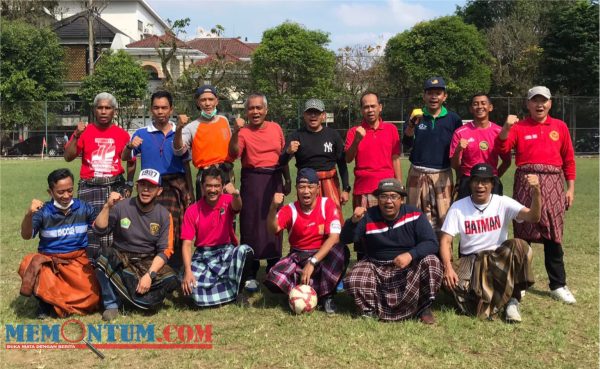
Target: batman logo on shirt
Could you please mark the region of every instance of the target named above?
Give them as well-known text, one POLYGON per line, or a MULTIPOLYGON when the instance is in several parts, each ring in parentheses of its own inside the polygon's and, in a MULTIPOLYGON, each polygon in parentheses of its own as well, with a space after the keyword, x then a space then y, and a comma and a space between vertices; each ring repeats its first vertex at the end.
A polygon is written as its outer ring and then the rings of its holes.
POLYGON ((160 229, 160 225, 156 223, 150 223, 149 227, 150 233, 150 234, 154 236, 158 235, 160 229))

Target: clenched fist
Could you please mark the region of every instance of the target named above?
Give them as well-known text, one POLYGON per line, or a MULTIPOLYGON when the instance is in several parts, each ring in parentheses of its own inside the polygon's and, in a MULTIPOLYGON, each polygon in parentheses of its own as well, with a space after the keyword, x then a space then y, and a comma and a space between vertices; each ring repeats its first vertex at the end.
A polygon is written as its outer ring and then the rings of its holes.
POLYGON ((76 131, 74 133, 75 136, 78 137, 84 132, 88 124, 80 121, 77 125, 76 131))
POLYGON ((43 206, 43 202, 37 199, 33 199, 30 206, 29 211, 30 214, 32 214, 40 210, 43 206))
POLYGON ((367 210, 366 208, 362 207, 356 207, 354 210, 354 212, 351 218, 352 223, 358 223, 364 216, 367 210))
POLYGON ((280 206, 284 201, 284 194, 282 193, 275 193, 273 199, 272 204, 278 206, 280 206))
POLYGON ((141 137, 137 136, 136 135, 130 143, 130 146, 133 148, 137 148, 143 143, 143 139, 141 137))
POLYGON ((287 153, 291 155, 296 153, 298 151, 300 144, 300 142, 298 141, 291 141, 290 144, 287 149, 287 153))
POLYGON ((519 118, 515 115, 509 115, 507 118, 504 126, 509 129, 517 122, 518 122, 519 118))
POLYGON ((356 142, 360 142, 365 136, 366 135, 366 131, 363 126, 358 126, 360 127, 357 127, 354 139, 356 142))
POLYGON ((527 181, 530 188, 539 188, 540 184, 539 183, 539 178, 537 175, 531 174, 526 174, 525 177, 527 181))
POLYGON ((180 114, 178 115, 177 128, 182 128, 189 123, 190 119, 189 118, 186 114, 180 114))
POLYGON ((105 205, 106 206, 110 209, 111 208, 118 202, 123 198, 121 194, 117 192, 111 192, 107 201, 105 205))
POLYGON ((463 138, 461 138, 457 147, 457 150, 462 151, 468 147, 468 140, 463 138))

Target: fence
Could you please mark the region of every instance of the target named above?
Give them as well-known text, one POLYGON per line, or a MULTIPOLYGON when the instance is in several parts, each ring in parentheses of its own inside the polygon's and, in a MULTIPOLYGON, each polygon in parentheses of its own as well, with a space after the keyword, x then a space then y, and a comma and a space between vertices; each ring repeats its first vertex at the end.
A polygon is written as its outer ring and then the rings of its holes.
MULTIPOLYGON (((48 146, 66 134, 70 135, 79 121, 88 121, 88 110, 81 101, 52 102, 26 102, 8 107, 4 103, 0 105, 3 131, 1 135, 0 146, 2 155, 8 155, 11 147, 34 137, 44 136, 48 146), (30 113, 31 121, 26 125, 12 125, 6 121, 11 111, 30 113)), ((598 97, 589 97, 559 96, 553 98, 552 116, 568 123, 576 154, 599 154, 599 128, 598 97)), ((328 115, 326 124, 339 131, 344 138, 346 131, 362 119, 358 100, 349 99, 324 100, 328 115)), ((268 119, 278 122, 286 132, 294 130, 303 125, 302 116, 304 101, 296 100, 282 100, 270 99, 268 119)), ((138 101, 133 104, 123 104, 116 115, 119 124, 131 131, 150 123, 150 115, 148 102, 138 101)), ((515 114, 521 117, 526 114, 525 99, 521 97, 490 97, 495 108, 491 113, 491 120, 502 124, 508 114, 515 114)), ((405 99, 382 99, 383 108, 382 115, 385 120, 395 122, 401 131, 405 119, 416 105, 405 99)), ((219 111, 240 116, 244 116, 243 101, 219 100, 219 111)), ((198 113, 193 100, 185 101, 175 101, 174 115, 182 113, 195 117, 198 113)), ((450 102, 448 108, 456 112, 465 120, 469 120, 468 104, 454 104, 450 102)))

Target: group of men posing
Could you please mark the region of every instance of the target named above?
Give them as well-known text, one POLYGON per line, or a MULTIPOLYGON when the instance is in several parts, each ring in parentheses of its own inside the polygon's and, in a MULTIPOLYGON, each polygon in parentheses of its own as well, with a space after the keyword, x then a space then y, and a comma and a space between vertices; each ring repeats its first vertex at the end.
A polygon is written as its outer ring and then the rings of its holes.
POLYGON ((258 292, 260 260, 266 260, 265 286, 275 293, 287 293, 297 284, 310 284, 318 294, 320 306, 328 313, 336 313, 333 295, 341 283, 354 300, 360 315, 388 321, 416 318, 427 324, 436 322, 430 307, 442 284, 452 293, 461 312, 491 319, 503 311, 507 321, 520 321, 519 300, 533 283, 531 242, 542 242, 552 296, 565 302, 576 303, 567 286, 561 244, 564 212, 574 200, 575 161, 567 124, 548 115, 552 102, 549 89, 538 85, 527 92, 528 117, 522 120, 510 115, 502 128, 488 120, 493 107, 487 94, 473 96, 470 108, 474 120, 464 125, 458 115, 445 109, 446 85, 441 77, 432 77, 424 83, 423 108, 414 110, 404 127, 402 141, 396 126, 381 119, 382 105, 377 94, 369 91, 360 96, 362 122, 348 131, 345 142, 337 131, 323 125, 326 115, 322 100, 306 100, 303 116, 305 125, 285 138, 279 124, 266 120, 268 109, 266 96, 252 93, 245 102, 246 121, 217 114, 218 96, 213 86, 198 87, 195 96, 200 116, 191 122, 187 115, 179 115, 177 124, 169 120, 173 113, 173 100, 169 92, 159 91, 151 96, 152 123, 131 136, 112 122, 117 104, 113 96, 104 92, 94 98, 95 123, 79 124, 66 146, 65 160, 82 159, 77 199, 73 199, 74 177, 67 169, 57 169, 47 177, 51 202, 33 200, 20 229, 25 240, 40 234, 38 253, 27 255, 21 264, 22 294, 36 296, 40 304, 38 316, 93 313, 101 301, 105 321, 115 319, 123 302, 142 309, 154 309, 176 288, 199 306, 215 306, 235 301, 247 305, 247 293, 258 292), (501 177, 510 165, 512 148, 517 156, 513 199, 502 195, 501 177), (407 187, 403 186, 400 158, 401 145, 411 148, 407 187), (293 156, 298 169, 295 184, 297 200, 283 205, 292 188, 288 164, 293 156), (241 160, 240 190, 234 187, 233 162, 241 160), (141 161, 141 171, 136 183, 137 197, 131 197, 137 156, 141 161), (288 230, 290 253, 282 258, 282 230, 288 230), (353 242, 358 262, 346 273, 350 257, 348 244, 353 242), (352 216, 344 222, 342 207, 352 199, 352 216), (354 161, 354 190, 349 184, 347 164, 354 161), (458 259, 453 260, 453 237, 460 236, 458 259), (509 220, 515 223, 515 239, 508 239, 509 220), (189 162, 197 169, 195 195, 189 162), (234 234, 238 214, 241 240, 234 234), (127 161, 126 181, 121 161, 127 161), (454 187, 452 169, 458 174, 454 187))

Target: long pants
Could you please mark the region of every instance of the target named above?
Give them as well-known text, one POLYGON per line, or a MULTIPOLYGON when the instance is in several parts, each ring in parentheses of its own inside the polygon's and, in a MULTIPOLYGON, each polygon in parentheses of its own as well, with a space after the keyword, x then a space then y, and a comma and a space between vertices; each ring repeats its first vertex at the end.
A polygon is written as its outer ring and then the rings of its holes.
POLYGON ((549 279, 549 288, 552 290, 566 286, 566 275, 563 257, 564 254, 562 245, 551 240, 543 239, 544 249, 544 260, 545 266, 549 279))

